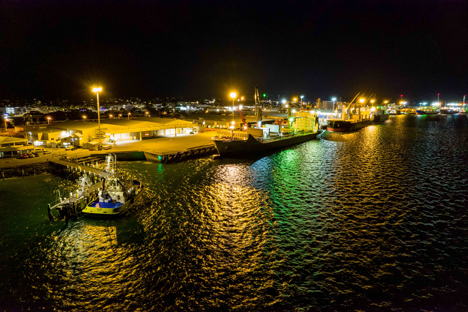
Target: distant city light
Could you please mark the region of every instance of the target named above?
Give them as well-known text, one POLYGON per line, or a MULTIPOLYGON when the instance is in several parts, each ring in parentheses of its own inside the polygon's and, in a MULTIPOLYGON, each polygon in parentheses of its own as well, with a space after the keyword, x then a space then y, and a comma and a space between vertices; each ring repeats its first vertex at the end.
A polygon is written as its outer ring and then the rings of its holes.
POLYGON ((282 104, 285 104, 286 102, 286 100, 284 98, 282 101, 282 104))
POLYGON ((331 99, 334 103, 336 101, 336 97, 335 97, 331 99))

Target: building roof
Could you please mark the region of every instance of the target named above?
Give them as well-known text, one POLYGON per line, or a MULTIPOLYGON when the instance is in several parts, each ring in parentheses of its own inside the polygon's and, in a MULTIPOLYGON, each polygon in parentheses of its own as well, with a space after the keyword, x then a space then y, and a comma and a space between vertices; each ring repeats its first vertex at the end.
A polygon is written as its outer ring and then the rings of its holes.
POLYGON ((5 144, 18 143, 27 142, 28 140, 24 138, 10 137, 4 136, 0 136, 0 144, 5 144))

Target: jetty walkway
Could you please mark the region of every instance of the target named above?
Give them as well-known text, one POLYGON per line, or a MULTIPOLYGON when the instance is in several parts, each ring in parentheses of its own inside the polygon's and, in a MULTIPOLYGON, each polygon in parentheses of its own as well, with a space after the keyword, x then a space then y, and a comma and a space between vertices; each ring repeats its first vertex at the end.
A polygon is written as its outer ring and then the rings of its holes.
POLYGON ((111 174, 99 168, 99 161, 91 157, 87 161, 84 159, 78 159, 78 161, 74 160, 60 159, 53 159, 49 160, 49 163, 66 167, 74 171, 78 171, 99 177, 108 178, 111 174))

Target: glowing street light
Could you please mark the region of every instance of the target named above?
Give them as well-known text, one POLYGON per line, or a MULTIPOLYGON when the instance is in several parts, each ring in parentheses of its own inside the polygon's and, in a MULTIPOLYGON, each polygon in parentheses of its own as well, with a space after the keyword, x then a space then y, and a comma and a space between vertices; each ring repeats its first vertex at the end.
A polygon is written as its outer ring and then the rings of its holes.
POLYGON ((293 98, 293 102, 297 103, 295 102, 297 102, 297 98, 293 98))
POLYGON ((83 118, 83 122, 85 122, 85 121, 87 117, 88 116, 83 115, 82 118, 83 118))
POLYGON ((128 120, 129 120, 131 113, 132 112, 128 112, 128 120))
POLYGON ((147 110, 145 113, 146 117, 148 117, 149 113, 147 110))
POLYGON ((111 114, 109 114, 109 118, 113 118, 113 115, 111 114))
POLYGON ((373 104, 375 101, 373 98, 370 102, 373 104))
POLYGON ((364 103, 365 99, 363 98, 362 97, 359 101, 361 102, 359 103, 364 103))
POLYGON ((232 92, 231 91, 230 96, 232 99, 233 100, 232 105, 232 116, 234 122, 234 102, 237 96, 237 93, 236 92, 232 92))
POLYGON ((241 98, 241 101, 245 101, 243 100, 245 99, 243 95, 241 98))
POLYGON ((50 123, 51 117, 49 116, 47 117, 48 123, 49 125, 50 123))
POLYGON ((284 98, 282 101, 282 104, 286 104, 286 100, 284 98))
POLYGON ((303 100, 304 96, 302 95, 300 96, 301 102, 301 108, 303 104, 303 100))
POLYGON ((96 93, 97 97, 97 103, 98 121, 98 127, 99 145, 99 149, 103 148, 102 147, 101 135, 100 122, 100 114, 99 97, 99 92, 102 92, 102 87, 93 87, 92 91, 96 93))
POLYGON ((388 104, 388 100, 386 100, 385 99, 384 104, 388 104))

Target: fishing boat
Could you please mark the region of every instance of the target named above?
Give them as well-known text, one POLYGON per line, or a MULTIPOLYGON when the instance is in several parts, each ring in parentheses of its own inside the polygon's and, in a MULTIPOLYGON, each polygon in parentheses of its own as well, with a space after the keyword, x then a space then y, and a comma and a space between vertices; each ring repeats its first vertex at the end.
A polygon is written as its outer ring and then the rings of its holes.
POLYGON ((256 128, 247 128, 246 124, 243 131, 239 131, 234 129, 228 130, 221 130, 212 138, 220 157, 244 157, 267 152, 273 150, 283 148, 311 140, 316 138, 318 134, 319 122, 317 114, 313 111, 299 111, 293 117, 291 111, 291 107, 288 108, 288 115, 287 124, 270 125, 266 125, 262 128, 257 126, 261 124, 261 114, 260 99, 258 95, 258 89, 256 89, 255 96, 256 111, 260 111, 256 115, 257 117, 256 128))
POLYGON ((52 223, 56 218, 53 216, 52 211, 57 211, 59 215, 59 219, 65 219, 67 223, 69 218, 77 219, 77 217, 82 215, 86 217, 101 217, 108 218, 121 216, 138 200, 143 193, 144 185, 140 181, 120 179, 117 175, 116 159, 116 154, 110 154, 106 156, 107 166, 105 170, 107 178, 103 178, 95 183, 92 182, 95 181, 85 174, 80 177, 78 181, 79 187, 75 192, 71 192, 68 198, 62 198, 59 191, 55 192, 57 197, 55 201, 48 205, 48 217, 52 223))
POLYGON ((140 181, 134 180, 124 180, 117 177, 116 172, 116 159, 115 155, 110 154, 106 157, 108 164, 108 168, 110 168, 112 160, 114 162, 115 170, 112 170, 113 175, 102 181, 102 187, 98 189, 98 192, 94 194, 93 198, 82 211, 82 214, 86 217, 108 218, 120 216, 127 212, 130 207, 140 198, 143 193, 144 186, 140 181))

